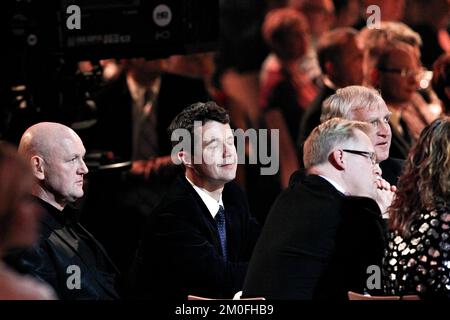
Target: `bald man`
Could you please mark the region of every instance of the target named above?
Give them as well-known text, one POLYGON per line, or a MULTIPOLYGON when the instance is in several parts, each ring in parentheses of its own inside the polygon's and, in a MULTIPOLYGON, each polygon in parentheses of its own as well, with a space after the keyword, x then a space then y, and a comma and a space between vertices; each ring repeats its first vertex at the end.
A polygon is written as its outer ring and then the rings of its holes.
POLYGON ((72 129, 57 123, 43 122, 34 125, 27 129, 21 139, 19 146, 19 153, 26 157, 31 166, 35 181, 32 192, 35 199, 42 207, 45 212, 42 221, 40 240, 35 246, 30 249, 19 251, 7 258, 8 262, 19 271, 30 274, 50 284, 56 291, 60 299, 113 299, 118 298, 116 287, 116 278, 118 271, 101 245, 77 220, 79 215, 74 207, 70 205, 85 194, 83 190, 84 176, 89 172, 84 160, 86 151, 80 138, 72 129))

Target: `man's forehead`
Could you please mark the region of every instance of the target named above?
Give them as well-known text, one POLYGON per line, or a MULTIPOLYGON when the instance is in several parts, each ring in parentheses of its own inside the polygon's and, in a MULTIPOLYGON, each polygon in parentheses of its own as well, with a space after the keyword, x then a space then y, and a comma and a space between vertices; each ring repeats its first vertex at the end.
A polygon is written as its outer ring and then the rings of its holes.
POLYGON ((355 135, 356 139, 354 139, 355 146, 360 148, 364 150, 361 151, 365 151, 374 152, 374 147, 372 142, 370 138, 367 134, 362 131, 358 129, 359 130, 355 130, 355 135))
POLYGON ((66 155, 69 154, 83 154, 86 152, 84 146, 82 142, 78 137, 74 136, 67 136, 60 139, 58 139, 58 142, 54 144, 54 150, 66 155))
POLYGON ((388 67, 399 67, 397 68, 408 67, 417 64, 419 58, 417 56, 413 51, 411 51, 396 49, 398 50, 393 50, 393 51, 389 56, 387 60, 387 63, 388 67))
POLYGON ((373 118, 384 117, 388 115, 389 115, 389 111, 386 105, 372 105, 370 106, 365 106, 353 109, 352 113, 353 117, 353 120, 361 121, 365 121, 370 119, 373 118))
MULTIPOLYGON (((215 137, 219 138, 220 137, 227 137, 234 134, 233 133, 233 132, 229 125, 230 124, 224 124, 217 122, 206 122, 201 128, 201 132, 203 140, 208 139, 214 138, 215 137)), ((196 133, 200 133, 200 128, 198 128, 196 133)))

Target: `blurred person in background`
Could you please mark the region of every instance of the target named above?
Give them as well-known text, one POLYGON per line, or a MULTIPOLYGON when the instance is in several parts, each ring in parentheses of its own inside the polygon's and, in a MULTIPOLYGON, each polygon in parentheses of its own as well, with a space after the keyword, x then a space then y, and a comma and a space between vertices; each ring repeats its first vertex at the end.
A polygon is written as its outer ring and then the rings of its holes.
POLYGON ((5 254, 10 250, 32 246, 38 239, 39 220, 41 213, 38 205, 31 199, 32 179, 31 171, 24 159, 20 158, 16 151, 13 147, 0 142, 0 259, 0 300, 49 300, 57 298, 51 287, 29 276, 20 275, 3 263, 2 260, 5 254))
POLYGON ((433 65, 433 71, 432 86, 437 95, 441 101, 442 106, 444 114, 450 115, 450 53, 445 53, 438 58, 433 65))
POLYGON ((320 123, 320 119, 323 101, 336 92, 337 89, 352 85, 361 85, 363 81, 363 51, 357 38, 358 34, 356 30, 351 28, 337 28, 324 34, 320 39, 318 43, 317 50, 319 61, 322 72, 322 80, 323 86, 317 96, 306 111, 301 121, 298 143, 300 150, 303 142, 314 128, 320 123))

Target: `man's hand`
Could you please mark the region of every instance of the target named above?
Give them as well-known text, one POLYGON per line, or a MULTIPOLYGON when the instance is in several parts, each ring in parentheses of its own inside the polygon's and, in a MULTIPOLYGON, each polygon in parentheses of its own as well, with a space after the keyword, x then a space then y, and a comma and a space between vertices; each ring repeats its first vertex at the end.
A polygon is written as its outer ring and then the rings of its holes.
POLYGON ((377 184, 377 188, 380 189, 395 192, 397 191, 397 187, 394 185, 390 185, 387 181, 380 177, 378 177, 377 184))

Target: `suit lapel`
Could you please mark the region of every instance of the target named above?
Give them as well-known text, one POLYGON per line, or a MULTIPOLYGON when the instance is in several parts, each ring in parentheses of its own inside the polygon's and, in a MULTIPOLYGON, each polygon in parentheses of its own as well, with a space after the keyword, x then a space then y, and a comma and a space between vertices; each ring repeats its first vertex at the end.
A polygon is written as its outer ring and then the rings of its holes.
MULTIPOLYGON (((198 204, 201 210, 201 212, 202 220, 204 220, 206 226, 210 231, 214 246, 219 253, 221 250, 220 238, 219 236, 217 227, 216 222, 212 216, 210 212, 201 198, 192 186, 186 179, 185 177, 180 177, 180 182, 185 189, 190 193, 190 196, 194 198, 198 204)), ((227 204, 225 202, 226 229, 228 233, 229 229, 228 212, 227 204)), ((227 236, 227 243, 229 243, 229 239, 227 236)))
POLYGON ((63 232, 63 226, 51 217, 52 221, 47 220, 43 222, 52 230, 52 235, 48 238, 54 245, 54 246, 58 248, 70 257, 71 256, 77 255, 86 267, 89 267, 88 264, 79 253, 79 249, 74 246, 73 239, 70 238, 64 230, 63 232))
MULTIPOLYGON (((90 270, 92 268, 86 260, 79 253, 79 249, 74 245, 73 240, 67 234, 63 229, 63 225, 59 222, 48 212, 46 219, 42 222, 53 231, 49 238, 53 245, 60 250, 70 257, 76 255, 79 259, 84 265, 86 270, 90 270)), ((119 271, 106 253, 103 248, 93 237, 89 232, 80 225, 81 227, 100 249, 101 251, 106 257, 118 274, 120 274, 119 271)), ((107 292, 115 296, 114 294, 110 292, 109 288, 100 281, 97 276, 91 277, 107 292)))

